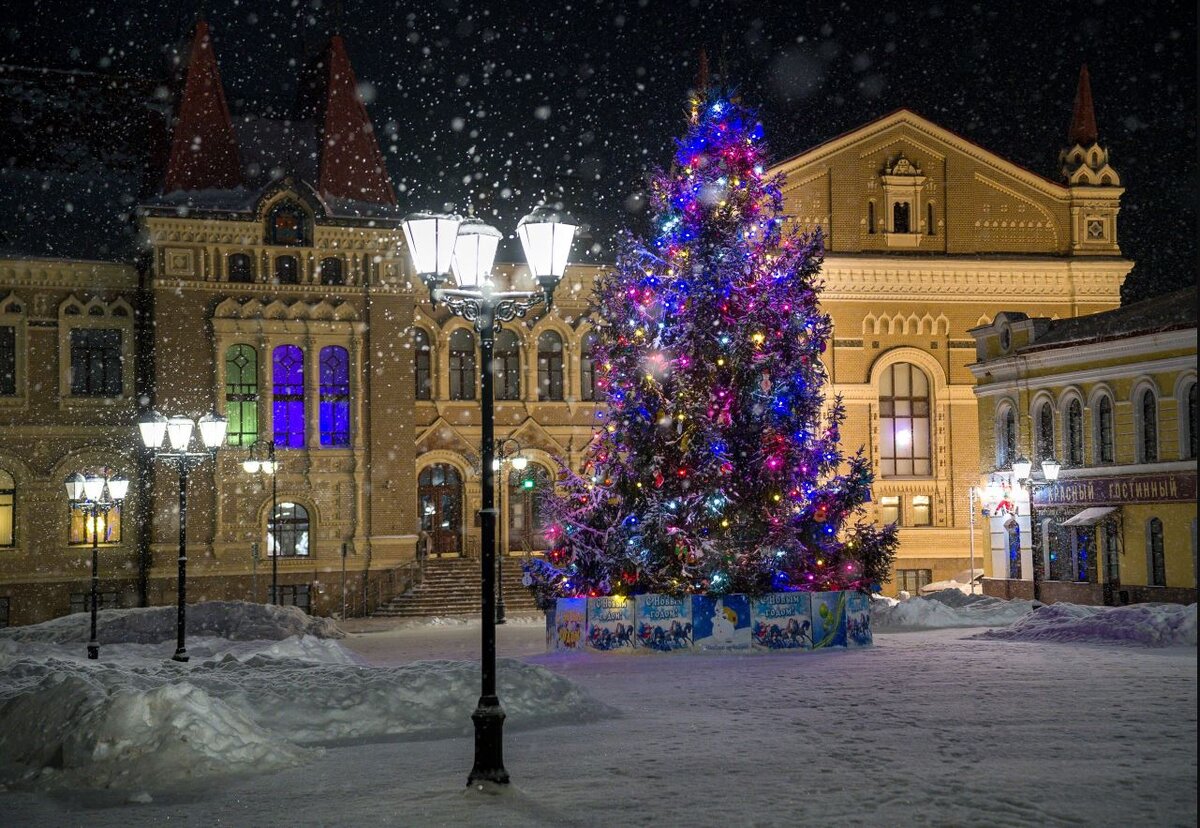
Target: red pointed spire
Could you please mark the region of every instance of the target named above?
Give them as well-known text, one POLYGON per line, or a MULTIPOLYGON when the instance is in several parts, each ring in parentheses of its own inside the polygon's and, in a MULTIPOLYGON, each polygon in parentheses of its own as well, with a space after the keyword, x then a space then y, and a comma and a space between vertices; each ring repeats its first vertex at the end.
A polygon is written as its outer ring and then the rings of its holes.
POLYGON ((202 19, 197 21, 189 54, 184 91, 180 102, 164 184, 164 194, 177 190, 232 189, 242 184, 237 142, 226 101, 207 23, 202 19))
POLYGON ((396 197, 369 117, 357 91, 357 82, 341 36, 335 34, 330 40, 324 57, 325 89, 318 113, 318 132, 321 142, 318 172, 320 191, 334 197, 392 205, 396 205, 396 197))
POLYGON ((1081 68, 1074 105, 1073 115, 1068 138, 1068 146, 1078 145, 1087 147, 1097 143, 1098 135, 1093 105, 1088 69, 1085 63, 1081 68))

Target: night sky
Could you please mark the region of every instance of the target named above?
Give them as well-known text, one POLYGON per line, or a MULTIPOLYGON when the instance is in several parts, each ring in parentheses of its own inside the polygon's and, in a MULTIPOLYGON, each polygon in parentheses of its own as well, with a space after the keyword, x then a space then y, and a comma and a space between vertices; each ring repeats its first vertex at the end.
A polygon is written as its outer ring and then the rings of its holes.
MULTIPOLYGON (((517 218, 543 197, 561 201, 592 224, 592 255, 610 259, 613 234, 621 227, 644 230, 641 192, 648 167, 668 162, 703 46, 716 73, 723 64, 746 103, 759 109, 779 160, 905 106, 1025 167, 1057 180, 1057 154, 1065 142, 1079 65, 1089 63, 1101 140, 1127 187, 1119 223, 1123 253, 1139 262, 1126 285, 1127 301, 1196 283, 1196 11, 1195 2, 1093 2, 769 3, 656 0, 593 4, 547 0, 407 3, 327 2, 204 2, 232 111, 287 116, 293 109, 299 65, 319 47, 337 18, 404 208, 464 207, 471 199, 478 213, 511 232, 517 218)), ((0 63, 93 71, 167 80, 170 53, 190 30, 197 3, 32 1, 0 23, 0 63)))

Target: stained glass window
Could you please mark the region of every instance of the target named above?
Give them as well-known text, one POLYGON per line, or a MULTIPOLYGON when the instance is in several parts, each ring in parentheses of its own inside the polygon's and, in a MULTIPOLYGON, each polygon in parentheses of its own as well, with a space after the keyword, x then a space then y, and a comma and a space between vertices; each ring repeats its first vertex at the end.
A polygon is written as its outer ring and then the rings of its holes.
POLYGON ((227 433, 228 444, 232 446, 250 446, 258 439, 258 400, 257 353, 254 347, 246 344, 236 344, 227 349, 225 374, 226 388, 226 416, 228 420, 227 433))
POLYGON ((320 442, 321 446, 350 446, 350 392, 348 351, 340 346, 327 346, 320 351, 320 393, 319 410, 320 442))
POLYGON ((274 443, 278 448, 303 448, 305 443, 304 378, 304 352, 296 345, 283 345, 275 348, 273 355, 273 384, 274 388, 273 419, 274 443))

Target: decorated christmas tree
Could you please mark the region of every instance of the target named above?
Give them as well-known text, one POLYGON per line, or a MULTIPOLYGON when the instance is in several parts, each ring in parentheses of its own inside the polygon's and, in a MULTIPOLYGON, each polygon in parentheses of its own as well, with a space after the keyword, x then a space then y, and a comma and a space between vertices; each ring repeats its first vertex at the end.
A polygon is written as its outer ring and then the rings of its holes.
POLYGON ((839 427, 845 415, 839 399, 826 404, 821 356, 831 331, 830 319, 818 308, 822 237, 789 230, 782 215, 781 177, 766 177, 762 128, 751 113, 726 97, 693 99, 687 132, 678 144, 672 168, 653 177, 651 195, 655 236, 649 243, 626 236, 615 269, 599 280, 593 300, 598 340, 594 353, 597 397, 606 402, 580 474, 563 467, 558 488, 543 501, 552 546, 546 558, 529 563, 526 579, 544 605, 557 596, 653 593, 681 594, 866 588, 886 578, 897 541, 894 526, 879 528, 863 520, 873 475, 862 451, 846 459, 839 446, 839 427))

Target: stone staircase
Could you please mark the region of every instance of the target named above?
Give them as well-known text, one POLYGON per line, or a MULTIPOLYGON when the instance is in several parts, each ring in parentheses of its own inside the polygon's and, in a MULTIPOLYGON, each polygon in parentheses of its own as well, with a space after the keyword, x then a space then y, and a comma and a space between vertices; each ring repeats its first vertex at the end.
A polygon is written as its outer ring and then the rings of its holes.
MULTIPOLYGON (((378 607, 372 615, 378 617, 479 616, 481 604, 480 566, 479 560, 457 558, 431 558, 425 563, 424 576, 420 585, 378 607)), ((522 583, 522 558, 510 557, 504 559, 503 574, 503 591, 506 617, 540 615, 530 591, 522 583)))

